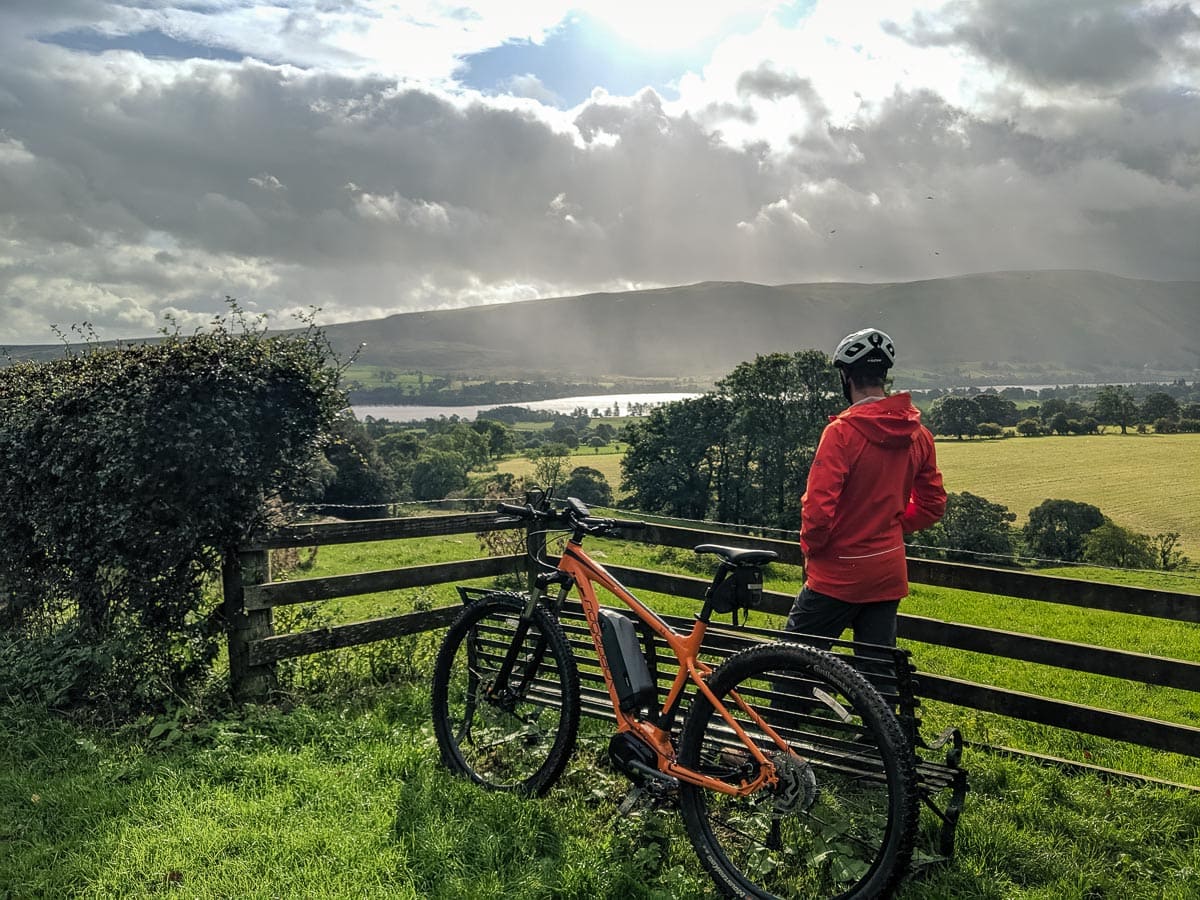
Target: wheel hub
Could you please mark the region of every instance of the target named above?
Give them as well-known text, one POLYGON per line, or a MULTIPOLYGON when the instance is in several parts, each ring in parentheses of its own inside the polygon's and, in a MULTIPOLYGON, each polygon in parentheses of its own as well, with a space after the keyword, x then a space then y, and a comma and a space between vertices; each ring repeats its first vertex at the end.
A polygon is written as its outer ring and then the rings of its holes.
POLYGON ((771 760, 775 768, 778 781, 774 791, 773 810, 776 816, 782 816, 809 810, 817 799, 818 789, 816 777, 810 765, 788 753, 779 752, 772 755, 771 760))

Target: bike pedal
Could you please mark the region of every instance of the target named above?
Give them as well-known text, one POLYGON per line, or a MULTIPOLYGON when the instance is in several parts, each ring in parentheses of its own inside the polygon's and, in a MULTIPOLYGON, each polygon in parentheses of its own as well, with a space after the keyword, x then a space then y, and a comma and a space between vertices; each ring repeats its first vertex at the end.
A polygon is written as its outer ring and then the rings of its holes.
POLYGON ((646 792, 641 786, 634 786, 628 792, 618 807, 616 815, 618 819, 623 818, 628 815, 638 804, 646 792))

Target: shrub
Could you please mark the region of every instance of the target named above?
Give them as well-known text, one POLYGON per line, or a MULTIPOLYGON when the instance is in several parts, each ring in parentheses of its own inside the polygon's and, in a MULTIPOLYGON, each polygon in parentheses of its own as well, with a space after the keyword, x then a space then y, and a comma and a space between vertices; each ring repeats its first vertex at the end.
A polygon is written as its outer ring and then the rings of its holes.
POLYGON ((1157 555, 1152 546, 1150 537, 1127 529, 1108 521, 1089 532, 1084 539, 1083 559, 1094 564, 1128 568, 1153 568, 1157 561, 1157 555))
POLYGON ((603 473, 593 467, 581 466, 573 469, 558 494, 564 497, 576 497, 589 506, 608 507, 612 505, 613 497, 611 487, 603 473))
POLYGON ((1048 499, 1030 511, 1028 520, 1022 531, 1022 536, 1028 551, 1032 556, 1049 561, 1079 561, 1083 555, 1085 535, 1104 523, 1105 519, 1099 508, 1090 504, 1068 500, 1048 499))
POLYGON ((101 704, 116 713, 154 706, 182 693, 207 671, 219 647, 222 612, 204 588, 224 556, 267 520, 273 497, 300 480, 344 402, 329 347, 315 331, 269 337, 234 308, 208 332, 131 347, 90 348, 44 364, 18 363, 0 370, 0 585, 9 596, 0 624, 17 648, 5 655, 9 691, 32 694, 53 705, 101 704))
POLYGON ((988 564, 1012 562, 1014 554, 1015 534, 1011 524, 1017 517, 1005 506, 994 503, 968 492, 948 494, 945 514, 940 521, 929 528, 911 535, 909 539, 918 555, 955 560, 988 564))

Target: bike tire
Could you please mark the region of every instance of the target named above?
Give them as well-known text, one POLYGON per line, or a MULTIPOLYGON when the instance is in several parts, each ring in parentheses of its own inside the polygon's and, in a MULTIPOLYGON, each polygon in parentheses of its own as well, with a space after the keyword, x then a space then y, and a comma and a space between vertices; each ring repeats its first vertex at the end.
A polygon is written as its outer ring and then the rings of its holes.
POLYGON ((449 769, 489 789, 542 796, 559 778, 575 746, 580 712, 579 680, 576 662, 557 619, 542 606, 536 606, 507 685, 495 684, 503 659, 516 638, 516 630, 526 604, 521 595, 497 593, 469 603, 448 630, 436 659, 432 687, 432 718, 442 761, 449 769))
MULTIPOLYGON (((919 812, 914 753, 893 712, 865 678, 833 654, 798 644, 774 643, 744 650, 727 659, 710 677, 707 684, 776 767, 780 783, 742 798, 684 783, 680 789, 681 812, 690 841, 718 888, 728 896, 766 898, 871 898, 889 896, 903 876, 911 859, 919 812), (781 751, 763 729, 731 701, 734 690, 788 743, 788 751, 781 751)), ((680 740, 679 761, 683 765, 735 785, 755 778, 758 767, 742 742, 702 694, 695 695, 680 740)))

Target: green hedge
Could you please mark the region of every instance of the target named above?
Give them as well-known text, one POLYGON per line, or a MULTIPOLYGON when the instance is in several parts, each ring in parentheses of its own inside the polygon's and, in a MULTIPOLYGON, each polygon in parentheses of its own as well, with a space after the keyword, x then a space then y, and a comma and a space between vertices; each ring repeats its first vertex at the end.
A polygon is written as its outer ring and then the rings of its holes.
POLYGON ((0 631, 0 676, 9 690, 57 706, 99 705, 118 714, 158 706, 188 691, 208 669, 220 646, 221 621, 215 591, 204 591, 223 555, 264 519, 277 497, 300 479, 345 400, 338 388, 339 370, 322 336, 314 331, 272 336, 249 324, 236 308, 207 332, 128 347, 90 348, 44 364, 20 363, 0 369, 0 631))

